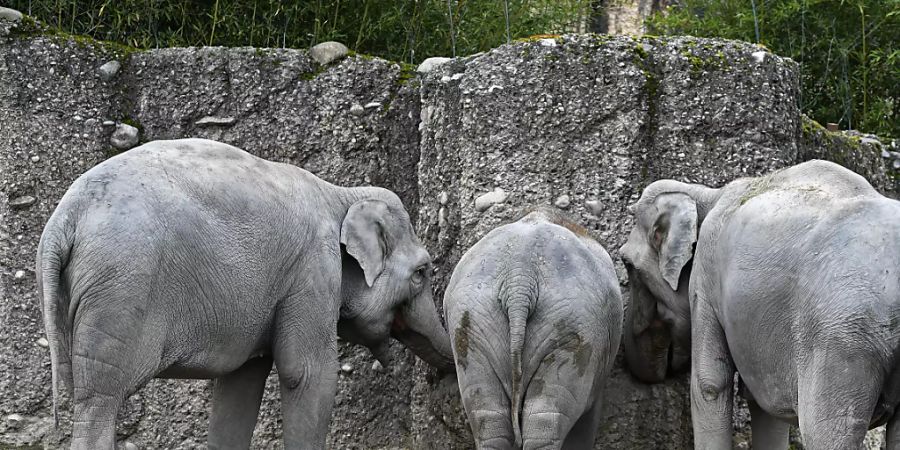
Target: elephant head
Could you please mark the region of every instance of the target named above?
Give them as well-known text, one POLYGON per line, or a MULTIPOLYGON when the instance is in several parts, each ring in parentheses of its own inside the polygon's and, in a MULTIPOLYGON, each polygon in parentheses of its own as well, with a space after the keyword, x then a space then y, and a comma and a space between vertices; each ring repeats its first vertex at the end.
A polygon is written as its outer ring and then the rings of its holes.
POLYGON ((368 347, 382 364, 389 364, 389 337, 396 338, 423 360, 444 371, 452 371, 454 366, 448 333, 442 325, 432 299, 431 280, 431 258, 414 233, 409 217, 398 198, 392 195, 385 199, 362 199, 351 205, 341 225, 340 239, 342 246, 342 302, 338 333, 345 340, 368 347))
POLYGON ((632 208, 635 224, 626 242, 619 250, 628 274, 632 300, 626 314, 623 338, 623 345, 629 370, 642 381, 651 383, 662 382, 668 372, 675 372, 689 367, 690 353, 690 309, 688 291, 694 248, 698 235, 699 223, 698 204, 689 185, 673 182, 665 183, 657 182, 647 188, 639 201, 632 208))

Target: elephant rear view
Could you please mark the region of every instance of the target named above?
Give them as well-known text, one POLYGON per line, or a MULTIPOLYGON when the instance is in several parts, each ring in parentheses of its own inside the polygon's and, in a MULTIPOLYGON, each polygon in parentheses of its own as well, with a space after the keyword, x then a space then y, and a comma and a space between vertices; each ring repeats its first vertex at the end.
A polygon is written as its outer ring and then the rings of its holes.
POLYGON ((463 403, 478 448, 591 448, 599 420, 602 384, 609 374, 619 345, 623 311, 623 303, 612 261, 602 246, 588 237, 585 230, 567 220, 559 212, 541 209, 530 213, 518 221, 493 230, 470 249, 455 268, 444 297, 444 303, 463 403))

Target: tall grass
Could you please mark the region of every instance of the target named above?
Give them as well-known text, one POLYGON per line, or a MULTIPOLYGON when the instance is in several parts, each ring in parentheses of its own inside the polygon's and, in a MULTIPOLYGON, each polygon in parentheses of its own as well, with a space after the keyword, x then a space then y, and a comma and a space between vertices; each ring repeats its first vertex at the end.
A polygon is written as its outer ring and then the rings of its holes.
POLYGON ((512 39, 535 34, 575 31, 585 22, 590 10, 590 0, 313 0, 285 2, 269 0, 11 0, 8 5, 70 33, 88 35, 99 39, 119 42, 139 48, 210 45, 306 48, 323 41, 336 40, 357 51, 404 62, 418 62, 430 56, 464 55, 490 49, 507 41, 507 26, 512 39))

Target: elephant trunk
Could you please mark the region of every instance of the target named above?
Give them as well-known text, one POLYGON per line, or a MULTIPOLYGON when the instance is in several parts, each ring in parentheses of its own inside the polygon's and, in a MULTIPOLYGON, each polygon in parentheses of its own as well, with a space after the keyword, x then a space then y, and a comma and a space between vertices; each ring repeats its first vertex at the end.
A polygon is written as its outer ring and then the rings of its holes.
POLYGON ((440 321, 432 298, 430 286, 427 286, 422 292, 397 312, 392 328, 391 335, 405 345, 417 356, 430 365, 445 373, 453 372, 455 369, 449 334, 444 328, 440 321))
POLYGON ((667 372, 669 360, 669 351, 672 344, 671 336, 667 325, 658 319, 652 316, 646 326, 640 327, 635 321, 641 322, 640 313, 635 314, 638 307, 637 303, 645 300, 633 290, 632 303, 627 312, 626 316, 622 342, 629 371, 640 380, 647 383, 658 383, 664 381, 667 372))

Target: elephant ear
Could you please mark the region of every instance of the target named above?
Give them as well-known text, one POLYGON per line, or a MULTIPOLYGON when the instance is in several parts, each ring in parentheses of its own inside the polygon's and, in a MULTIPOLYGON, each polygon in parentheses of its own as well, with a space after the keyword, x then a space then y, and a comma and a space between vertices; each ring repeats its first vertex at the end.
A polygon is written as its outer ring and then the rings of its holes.
POLYGON ((356 259, 363 271, 368 287, 373 286, 375 279, 382 273, 389 250, 385 235, 384 220, 389 212, 387 205, 383 202, 376 200, 362 200, 353 204, 349 209, 343 221, 341 229, 340 242, 345 246, 347 253, 356 259))
POLYGON ((659 268, 663 278, 673 290, 677 290, 680 276, 684 267, 692 258, 694 245, 697 241, 698 227, 698 215, 696 203, 689 195, 681 193, 666 193, 658 196, 655 202, 658 213, 653 226, 650 238, 651 244, 658 252, 659 258, 659 268))

